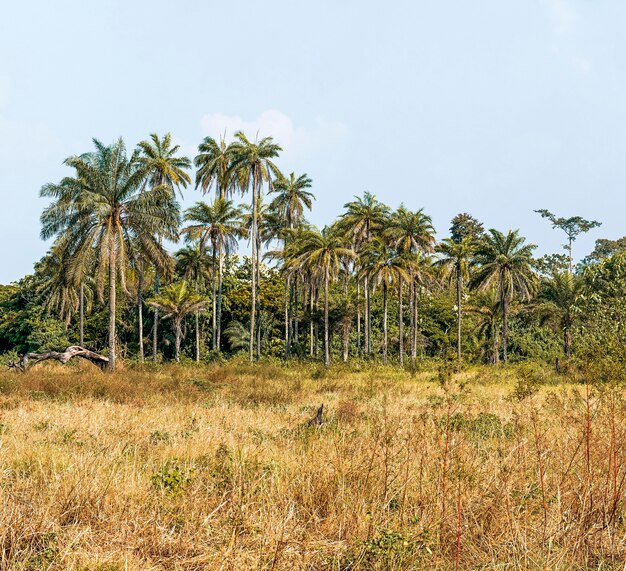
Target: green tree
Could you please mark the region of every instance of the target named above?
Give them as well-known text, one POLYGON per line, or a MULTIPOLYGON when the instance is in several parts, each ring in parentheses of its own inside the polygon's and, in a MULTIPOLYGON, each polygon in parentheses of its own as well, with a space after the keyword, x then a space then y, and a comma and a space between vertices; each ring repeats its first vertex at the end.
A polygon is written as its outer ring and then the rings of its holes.
POLYGON ((367 244, 361 255, 362 272, 366 273, 375 287, 382 284, 383 298, 383 364, 387 365, 388 349, 388 288, 397 286, 399 298, 400 361, 403 362, 403 296, 402 292, 403 284, 410 279, 408 268, 411 264, 410 255, 399 252, 381 237, 376 237, 367 244))
POLYGON ((528 300, 536 289, 537 283, 537 278, 532 268, 532 253, 536 246, 531 244, 525 244, 525 238, 519 235, 519 231, 509 231, 506 235, 492 228, 481 242, 476 251, 473 264, 476 268, 475 274, 471 281, 472 286, 482 290, 495 286, 497 288, 502 316, 502 337, 503 359, 506 363, 508 359, 507 348, 509 305, 515 295, 528 300))
POLYGON ((108 269, 109 311, 109 366, 114 370, 116 362, 116 299, 118 278, 123 291, 126 291, 126 271, 130 259, 138 255, 137 249, 162 271, 169 271, 172 265, 170 257, 160 244, 159 237, 176 240, 179 221, 179 208, 169 187, 162 185, 153 187, 151 192, 141 192, 146 177, 137 162, 135 155, 128 158, 124 142, 120 139, 109 147, 94 139, 95 151, 66 159, 65 164, 75 169, 75 176, 66 178, 59 184, 48 184, 41 189, 41 196, 54 199, 52 204, 45 209, 41 217, 43 240, 58 234, 55 246, 69 262, 69 272, 78 276, 92 257, 96 258, 98 294, 103 297, 105 275, 108 269))
MULTIPOLYGON (((280 178, 280 172, 272 160, 280 154, 281 147, 273 142, 270 136, 253 143, 240 131, 235 134, 235 142, 231 143, 232 158, 231 171, 236 178, 238 187, 242 193, 252 192, 252 229, 251 233, 252 257, 252 269, 250 325, 249 354, 250 362, 254 357, 254 348, 256 320, 260 309, 259 304, 260 259, 261 253, 259 247, 258 205, 260 200, 264 181, 268 181, 271 187, 271 177, 280 178)), ((257 344, 256 358, 260 357, 260 343, 257 344)))
POLYGON ((206 244, 210 243, 211 247, 212 302, 213 306, 212 317, 212 349, 219 351, 221 347, 221 328, 223 273, 224 256, 229 254, 237 247, 237 239, 243 235, 242 220, 242 211, 229 200, 218 197, 210 205, 199 201, 185 212, 185 221, 191 223, 181 231, 190 238, 198 241, 202 250, 206 244), (216 252, 217 254, 217 268, 216 265, 216 252))
POLYGON ((567 242, 564 246, 568 254, 569 264, 569 268, 570 274, 573 270, 573 258, 572 249, 573 243, 581 233, 585 233, 601 225, 599 221, 587 220, 579 216, 567 218, 557 217, 546 209, 535 210, 536 213, 540 214, 542 218, 546 218, 552 223, 552 227, 561 229, 567 235, 567 242))
POLYGON ((570 272, 554 273, 551 278, 542 280, 537 300, 534 309, 544 320, 554 322, 563 333, 563 350, 566 358, 571 357, 572 341, 572 329, 576 313, 576 302, 581 289, 582 280, 570 272))
POLYGON ((180 362, 180 353, 182 334, 182 324, 184 319, 189 315, 205 310, 208 303, 208 300, 188 290, 186 280, 178 283, 171 284, 163 289, 159 294, 148 300, 148 304, 158 309, 163 312, 163 319, 171 319, 175 336, 175 361, 180 362))
MULTIPOLYGON (((152 189, 162 186, 169 188, 174 195, 176 189, 182 198, 182 189, 187 187, 192 180, 186 171, 192 166, 189 158, 177 155, 180 150, 180 145, 173 145, 170 132, 161 138, 153 132, 147 140, 141 141, 138 145, 140 152, 136 159, 144 176, 145 184, 152 189)), ((153 337, 153 359, 156 363, 158 348, 158 308, 154 312, 153 337)), ((158 294, 159 286, 159 274, 158 269, 155 273, 155 280, 154 291, 158 294)))
MULTIPOLYGON (((207 280, 212 274, 212 270, 206 248, 199 242, 193 246, 188 246, 180 250, 176 254, 176 267, 179 274, 183 277, 185 281, 194 285, 196 292, 205 284, 207 280)), ((196 351, 195 358, 196 362, 200 362, 200 340, 199 311, 195 311, 195 345, 196 351)))
POLYGON ((484 225, 468 213, 459 213, 452 219, 450 229, 450 238, 453 242, 460 243, 464 238, 468 238, 470 243, 477 243, 484 235, 484 225))
POLYGON ((473 240, 471 236, 464 236, 458 243, 451 238, 444 239, 438 246, 437 250, 440 255, 439 259, 435 262, 435 266, 442 270, 444 277, 455 283, 456 289, 457 335, 457 359, 460 361, 462 357, 462 337, 461 332, 463 289, 464 283, 469 279, 469 269, 470 261, 474 251, 473 240))
MULTIPOLYGON (((374 236, 381 232, 385 223, 389 217, 389 207, 379 202, 373 194, 366 191, 362 197, 355 196, 355 200, 344 205, 345 212, 338 221, 338 228, 351 238, 354 250, 359 254, 365 245, 372 240, 374 236)), ((372 351, 371 333, 371 308, 369 276, 365 273, 363 283, 365 299, 364 326, 364 341, 365 351, 368 355, 372 351)))
POLYGON ((209 192, 215 187, 215 196, 222 199, 227 199, 234 188, 234 179, 231 167, 233 159, 233 148, 226 145, 224 138, 220 138, 219 143, 211 137, 206 137, 198 147, 198 155, 194 158, 194 163, 197 169, 195 183, 196 189, 200 187, 204 195, 209 192))
POLYGON ((329 313, 329 289, 331 281, 337 280, 344 259, 353 259, 357 257, 352 249, 345 247, 342 237, 335 227, 326 227, 322 231, 312 230, 305 232, 297 246, 298 252, 295 262, 300 268, 307 268, 320 277, 324 285, 324 362, 326 366, 330 365, 329 313))

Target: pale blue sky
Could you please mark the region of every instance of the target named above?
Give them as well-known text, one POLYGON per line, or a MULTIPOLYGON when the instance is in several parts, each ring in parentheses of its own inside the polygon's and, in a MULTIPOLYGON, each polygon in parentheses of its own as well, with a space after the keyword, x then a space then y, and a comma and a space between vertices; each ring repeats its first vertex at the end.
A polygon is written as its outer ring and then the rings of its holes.
MULTIPOLYGON (((313 179, 317 201, 311 220, 320 225, 330 221, 353 195, 369 190, 391 206, 425 207, 443 238, 455 213, 468 211, 492 228, 518 228, 544 252, 558 251, 563 238, 532 210, 546 207, 561 215, 581 215, 603 221, 603 226, 577 242, 575 253, 582 258, 597 237, 616 238, 626 234, 624 218, 626 179, 626 2, 597 0, 352 1, 240 0, 236 2, 184 1, 28 0, 4 3, 0 25, 0 284, 27 274, 49 245, 39 241, 39 215, 46 202, 37 196, 42 184, 59 179, 68 172, 62 165, 64 157, 89 150, 92 136, 108 142, 122 135, 130 147, 152 132, 170 132, 190 155, 203 136, 241 127, 276 137, 286 149, 279 163, 284 171, 307 172, 313 179)), ((184 204, 190 204, 201 195, 189 189, 184 204)))

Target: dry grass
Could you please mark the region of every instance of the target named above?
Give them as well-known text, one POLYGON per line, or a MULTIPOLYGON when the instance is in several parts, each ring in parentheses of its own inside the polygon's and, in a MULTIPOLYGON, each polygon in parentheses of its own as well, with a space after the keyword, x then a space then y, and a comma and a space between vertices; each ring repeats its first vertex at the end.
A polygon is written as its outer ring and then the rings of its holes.
POLYGON ((183 367, 123 371, 111 376, 89 368, 41 366, 25 374, 3 373, 0 377, 0 569, 151 570, 264 569, 622 569, 626 555, 623 491, 626 407, 621 390, 591 386, 588 409, 584 384, 557 384, 550 374, 535 368, 479 369, 451 376, 444 372, 407 373, 388 369, 323 371, 314 367, 290 369, 232 364, 205 368, 183 367), (305 425, 321 402, 329 409, 321 428, 305 425), (536 389, 536 379, 552 383, 536 389))

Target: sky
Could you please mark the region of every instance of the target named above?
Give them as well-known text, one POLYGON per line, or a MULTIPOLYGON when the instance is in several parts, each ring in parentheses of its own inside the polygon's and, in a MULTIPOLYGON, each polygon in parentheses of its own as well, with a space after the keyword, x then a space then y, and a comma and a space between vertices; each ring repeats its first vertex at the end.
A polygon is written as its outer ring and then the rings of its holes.
MULTIPOLYGON (((560 216, 578 215, 603 222, 601 227, 578 239, 573 253, 579 259, 592 250, 595 239, 625 236, 626 178, 626 2, 619 0, 438 0, 374 1, 364 0, 240 0, 236 2, 139 0, 27 0, 1 3, 0 38, 0 284, 25 276, 51 245, 39 239, 39 217, 47 201, 38 197, 41 186, 71 173, 62 160, 92 149, 92 137, 109 143, 122 136, 130 148, 151 133, 169 133, 191 158, 203 137, 242 129, 250 136, 273 136, 284 148, 278 163, 283 172, 308 173, 317 199, 309 219, 321 227, 334 219, 347 201, 367 190, 392 207, 423 208, 432 218, 439 238, 446 237, 452 216, 469 211, 488 228, 517 229, 543 253, 560 252, 564 237, 532 210, 545 207, 560 216)), ((202 198, 200 191, 186 190, 184 207, 202 198)))

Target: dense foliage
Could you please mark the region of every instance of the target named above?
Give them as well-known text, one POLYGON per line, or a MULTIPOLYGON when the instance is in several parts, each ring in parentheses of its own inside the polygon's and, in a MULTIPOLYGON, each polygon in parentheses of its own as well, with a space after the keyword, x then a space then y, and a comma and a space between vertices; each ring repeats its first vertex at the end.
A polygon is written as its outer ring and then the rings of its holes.
POLYGON ((97 140, 93 151, 64 161, 72 172, 60 182, 43 185, 41 195, 52 199, 41 216, 43 238, 56 238, 48 254, 35 265, 33 274, 0 289, 0 351, 20 353, 63 348, 74 343, 109 354, 113 368, 117 357, 141 361, 147 358, 211 360, 245 350, 251 360, 266 356, 289 359, 347 360, 357 358, 415 364, 422 357, 492 363, 530 358, 549 360, 607 353, 620 360, 625 339, 626 240, 598 240, 596 249, 574 267, 571 246, 577 235, 600 225, 579 217, 559 218, 544 209, 537 212, 566 234, 565 253, 534 259, 534 248, 518 231, 489 229, 466 212, 453 217, 448 237, 437 242, 430 217, 421 209, 402 205, 394 210, 368 193, 355 197, 328 227, 316 229, 305 218, 315 202, 308 175, 282 174, 276 161, 282 149, 270 138, 253 141, 237 132, 232 143, 204 138, 193 161, 181 155, 169 136, 152 135, 130 154, 121 139, 108 147, 97 140), (183 213, 175 197, 191 183, 192 163, 196 167, 195 186, 204 199, 183 213), (186 243, 171 255, 163 245, 181 240, 186 243), (248 195, 247 204, 235 204, 235 197, 248 195), (247 243, 252 255, 237 254, 247 243))

